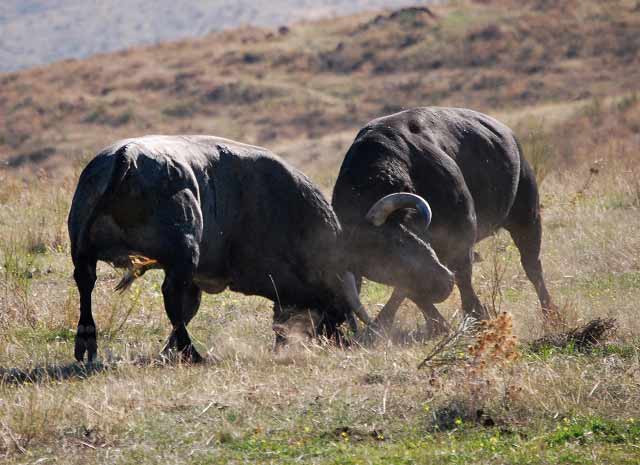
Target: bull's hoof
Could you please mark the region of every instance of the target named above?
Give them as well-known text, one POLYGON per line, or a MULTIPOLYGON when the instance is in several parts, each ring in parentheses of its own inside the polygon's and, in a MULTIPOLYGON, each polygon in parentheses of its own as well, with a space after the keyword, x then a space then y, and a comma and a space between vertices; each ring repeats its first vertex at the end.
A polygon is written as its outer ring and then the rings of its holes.
POLYGON ((84 362, 84 355, 87 354, 87 363, 91 363, 95 360, 97 353, 96 328, 92 325, 78 325, 75 341, 75 346, 74 353, 75 357, 78 362, 84 362))
POLYGON ((183 363, 191 364, 195 364, 202 363, 204 359, 197 351, 193 345, 189 343, 184 349, 180 350, 170 347, 165 347, 159 355, 165 360, 171 362, 179 361, 183 363))
POLYGON ((356 342, 362 346, 367 347, 373 346, 377 341, 386 336, 386 331, 379 325, 374 322, 374 323, 367 326, 358 332, 356 336, 356 342))
POLYGON ((478 321, 482 321, 487 320, 491 318, 490 314, 486 307, 482 303, 477 303, 471 310, 468 314, 468 316, 473 318, 478 321))
POLYGON ((545 333, 550 333, 565 329, 568 327, 566 320, 558 307, 555 304, 551 303, 546 306, 542 307, 543 317, 543 326, 545 333))
POLYGON ((204 358, 200 355, 192 344, 189 344, 186 348, 181 351, 181 357, 183 362, 196 364, 204 362, 204 358))
POLYGON ((423 342, 439 338, 449 334, 450 330, 446 324, 439 324, 434 322, 431 324, 426 325, 419 330, 417 335, 417 339, 423 342))

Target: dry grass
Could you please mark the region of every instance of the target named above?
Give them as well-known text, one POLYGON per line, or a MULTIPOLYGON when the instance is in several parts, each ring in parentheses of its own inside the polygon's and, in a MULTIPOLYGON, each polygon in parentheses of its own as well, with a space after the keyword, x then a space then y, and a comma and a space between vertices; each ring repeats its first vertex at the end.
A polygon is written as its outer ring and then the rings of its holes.
MULTIPOLYGON (((6 379, 0 386, 0 455, 10 463, 58 462, 157 463, 488 463, 637 463, 640 375, 638 304, 640 300, 640 174, 637 163, 640 104, 632 86, 619 93, 635 77, 634 58, 616 57, 613 44, 596 51, 595 38, 620 36, 638 17, 625 2, 604 12, 594 3, 581 3, 575 14, 549 21, 544 1, 516 11, 502 6, 458 2, 434 9, 439 18, 380 19, 366 15, 331 22, 296 26, 288 36, 266 39, 264 30, 238 30, 208 39, 134 51, 5 76, 0 92, 2 149, 8 157, 49 145, 57 151, 40 164, 51 171, 34 175, 29 164, 3 173, 0 185, 0 366, 6 379), (483 390, 469 384, 473 363, 416 369, 432 346, 415 343, 343 350, 317 344, 276 355, 272 354, 271 305, 263 299, 228 293, 206 297, 190 329, 201 350, 220 361, 202 366, 164 365, 153 362, 170 328, 162 307, 160 271, 149 271, 124 296, 111 292, 121 275, 102 264, 94 297, 102 364, 88 374, 70 364, 79 302, 71 275, 65 219, 78 171, 87 154, 116 137, 144 132, 211 132, 253 142, 263 140, 305 170, 328 192, 355 128, 387 106, 435 102, 472 104, 516 127, 541 176, 544 233, 543 260, 549 289, 572 327, 597 317, 617 319, 619 332, 608 344, 587 354, 553 348, 535 354, 517 345, 517 359, 504 364, 483 355, 486 370, 473 374, 483 390), (357 49, 339 48, 339 53, 367 53, 362 47, 378 35, 391 44, 414 32, 425 39, 397 53, 415 68, 383 72, 372 65, 392 62, 389 49, 356 71, 326 70, 319 58, 343 41, 356 40, 357 49), (472 65, 442 51, 443 66, 426 72, 426 59, 439 57, 412 47, 443 46, 440 37, 461 37, 483 61, 472 65), (574 42, 584 46, 576 57, 565 60, 550 41, 563 39, 550 31, 580 21, 574 42), (527 66, 545 63, 545 71, 523 71, 513 55, 524 47, 507 40, 515 32, 526 35, 527 66), (474 88, 468 77, 488 73, 506 79, 502 85, 474 88), (545 83, 535 98, 515 92, 533 79, 545 83), (108 121, 132 110, 126 122, 113 128, 108 121), (461 85, 437 98, 426 98, 441 87, 461 85), (15 382, 25 372, 38 382, 15 382), (488 7, 476 25, 473 12, 488 7), (502 43, 491 56, 489 43, 502 43), (213 103, 202 100, 208 95, 223 100, 213 103), (246 78, 249 69, 263 78, 246 78), (246 59, 248 50, 260 57, 246 59)), ((538 300, 519 263, 518 253, 507 234, 502 232, 477 247, 484 261, 475 265, 474 282, 482 300, 498 312, 508 312, 513 320, 508 332, 526 343, 544 334, 538 300)), ((398 316, 401 329, 408 333, 423 323, 414 306, 405 303, 398 316)), ((362 299, 369 308, 386 300, 390 289, 368 282, 362 299)), ((460 300, 457 291, 439 307, 450 320, 459 318, 460 300)))
MULTIPOLYGON (((620 139, 614 151, 605 139, 574 161, 571 170, 550 167, 542 188, 545 232, 543 260, 551 292, 565 312, 569 324, 578 324, 596 317, 616 317, 620 327, 612 346, 589 354, 550 350, 537 355, 521 349, 519 359, 504 365, 485 361, 473 385, 469 366, 442 366, 429 370, 416 370, 429 348, 419 344, 346 350, 323 346, 301 348, 276 356, 271 352, 270 305, 265 300, 227 293, 207 297, 191 328, 198 344, 221 361, 198 367, 151 363, 169 330, 160 295, 161 271, 149 271, 124 297, 111 292, 120 275, 105 265, 100 267, 95 312, 100 333, 100 351, 105 367, 87 375, 70 365, 78 302, 72 279, 66 236, 60 237, 73 183, 40 178, 27 190, 19 183, 5 183, 0 213, 1 263, 0 366, 28 371, 43 366, 37 383, 5 383, 0 389, 0 451, 14 462, 31 462, 39 458, 57 457, 70 464, 96 460, 108 462, 213 461, 241 462, 243 457, 288 464, 306 453, 317 464, 372 454, 400 457, 398 449, 418 440, 414 458, 434 459, 424 451, 435 447, 455 463, 450 447, 439 442, 440 434, 454 434, 461 442, 457 454, 477 452, 476 441, 487 441, 487 454, 493 445, 507 458, 513 451, 502 439, 493 440, 495 427, 553 439, 566 428, 588 428, 581 421, 624 421, 640 416, 637 302, 640 298, 640 248, 637 173, 633 158, 633 139, 620 139), (587 189, 583 189, 594 159, 603 159, 587 189), (37 231, 37 236, 17 235, 18 230, 37 231)), ((483 301, 513 316, 513 333, 524 342, 542 335, 543 327, 536 297, 519 264, 517 251, 503 232, 478 247, 484 261, 476 265, 474 280, 483 301)), ((369 306, 384 301, 390 290, 368 282, 363 299, 369 306)), ((421 319, 410 305, 402 307, 399 323, 406 331, 415 330, 421 319)), ((449 318, 455 318, 460 304, 456 293, 440 306, 449 318)), ((586 449, 596 463, 613 452, 597 442, 586 449)), ((619 446, 616 457, 629 458, 633 447, 619 446)), ((571 126, 584 118, 579 110, 566 123, 571 126)), ((549 449, 548 462, 565 449, 549 449)), ((522 450, 538 445, 520 438, 522 450)), ((621 117, 612 107, 605 118, 621 117)))

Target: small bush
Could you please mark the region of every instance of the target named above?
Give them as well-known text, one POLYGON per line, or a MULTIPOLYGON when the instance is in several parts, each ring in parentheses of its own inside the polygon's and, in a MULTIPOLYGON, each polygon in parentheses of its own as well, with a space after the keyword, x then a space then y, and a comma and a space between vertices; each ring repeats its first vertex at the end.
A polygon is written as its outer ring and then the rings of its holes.
POLYGON ((132 121, 134 117, 134 113, 132 109, 126 109, 120 112, 115 113, 109 109, 106 105, 100 104, 85 117, 81 122, 91 124, 106 125, 116 127, 125 125, 132 121))
POLYGON ((541 184, 545 178, 552 170, 556 161, 556 150, 552 142, 552 136, 545 128, 541 120, 532 120, 525 123, 522 128, 516 131, 520 136, 520 142, 524 156, 530 163, 534 171, 538 184, 541 184))
POLYGON ((584 109, 585 114, 589 119, 595 127, 602 125, 605 115, 605 107, 601 97, 594 97, 590 102, 584 109))
POLYGON ((162 112, 165 116, 180 118, 185 118, 193 116, 196 112, 195 105, 191 103, 179 102, 163 109, 162 112))
POLYGON ((626 96, 621 99, 616 103, 616 107, 619 111, 624 113, 629 109, 635 107, 640 99, 638 92, 634 92, 631 94, 626 96))

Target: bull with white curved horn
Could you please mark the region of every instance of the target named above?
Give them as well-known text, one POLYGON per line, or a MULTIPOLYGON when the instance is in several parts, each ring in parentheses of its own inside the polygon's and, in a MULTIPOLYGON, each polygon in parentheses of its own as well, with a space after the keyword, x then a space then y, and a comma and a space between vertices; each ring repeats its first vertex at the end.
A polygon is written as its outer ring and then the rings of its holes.
POLYGON ((520 253, 522 266, 535 288, 546 320, 552 322, 560 318, 545 285, 540 257, 542 231, 538 190, 534 174, 511 130, 491 117, 468 109, 427 107, 408 110, 373 120, 360 131, 346 155, 334 188, 332 205, 342 225, 346 242, 343 246, 349 253, 347 268, 355 274, 357 282, 360 276, 395 287, 392 297, 376 320, 390 326, 397 307, 405 296, 413 300, 422 311, 434 334, 447 329, 434 304, 444 299, 450 291, 450 270, 454 272, 465 314, 481 320, 489 316, 472 287, 473 246, 502 227, 508 230, 520 253), (433 220, 427 230, 416 220, 415 209, 424 217, 433 220))

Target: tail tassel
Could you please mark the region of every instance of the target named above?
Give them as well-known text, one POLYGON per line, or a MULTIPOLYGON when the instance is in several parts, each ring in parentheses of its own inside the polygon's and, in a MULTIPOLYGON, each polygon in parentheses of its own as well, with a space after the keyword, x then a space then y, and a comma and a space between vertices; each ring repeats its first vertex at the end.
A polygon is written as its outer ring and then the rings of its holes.
POLYGON ((161 267, 158 261, 150 258, 138 255, 129 255, 125 273, 114 289, 116 291, 120 293, 126 292, 131 286, 135 280, 143 275, 148 270, 161 267))

